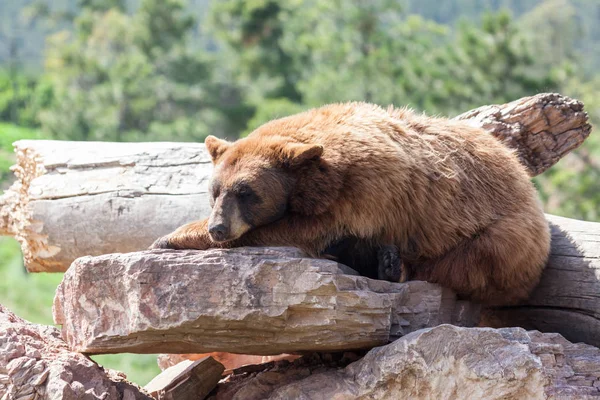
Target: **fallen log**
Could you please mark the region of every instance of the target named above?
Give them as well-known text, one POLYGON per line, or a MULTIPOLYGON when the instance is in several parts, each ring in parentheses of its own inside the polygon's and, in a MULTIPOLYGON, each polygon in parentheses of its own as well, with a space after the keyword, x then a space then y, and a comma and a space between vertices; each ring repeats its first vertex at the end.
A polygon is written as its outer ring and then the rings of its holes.
MULTIPOLYGON (((0 200, 0 234, 15 236, 21 244, 26 267, 31 272, 65 271, 73 260, 81 256, 134 251, 146 248, 157 238, 192 220, 206 217, 210 211, 206 185, 213 167, 203 145, 190 143, 105 143, 37 141, 20 141, 15 143, 18 164, 13 169, 18 179, 0 200)), ((540 94, 503 105, 482 107, 456 117, 485 129, 516 150, 533 177, 555 163, 564 155, 581 144, 590 133, 588 119, 581 102, 556 94, 540 94)))
POLYGON ((45 141, 20 141, 15 143, 18 164, 13 167, 17 180, 0 200, 0 234, 12 235, 20 242, 26 267, 31 272, 64 272, 73 260, 81 256, 133 251, 147 248, 159 235, 167 233, 187 221, 208 215, 207 181, 212 170, 212 164, 203 144, 185 143, 113 143, 45 141))
MULTIPOLYGON (((305 258, 298 250, 291 248, 237 248, 224 250, 188 251, 158 250, 80 258, 73 263, 57 289, 53 312, 55 323, 62 325, 62 336, 72 350, 90 354, 131 352, 136 353, 193 353, 222 352, 262 355, 275 355, 286 353, 372 348, 419 329, 444 323, 460 324, 462 320, 475 324, 479 316, 465 317, 465 308, 450 291, 426 282, 415 281, 402 284, 370 279, 358 275, 347 267, 329 260, 305 258)), ((469 309, 478 315, 478 309, 469 309)))
POLYGON ((559 335, 528 332, 520 328, 491 329, 487 328, 465 328, 443 325, 414 332, 388 345, 372 349, 361 359, 348 365, 343 363, 343 359, 330 361, 316 355, 308 360, 304 357, 291 363, 277 362, 259 366, 247 372, 242 368, 220 383, 209 400, 310 399, 444 399, 596 399, 600 394, 600 349, 587 345, 570 343, 559 335))
POLYGON ((64 341, 60 339, 60 332, 54 327, 32 324, 18 317, 0 304, 0 399, 46 399, 50 400, 71 399, 113 399, 117 400, 152 399, 143 389, 127 381, 122 373, 105 369, 84 355, 70 351, 64 341))
POLYGON ((551 256, 539 284, 528 301, 521 305, 486 310, 483 314, 481 324, 485 326, 498 327, 519 326, 528 329, 559 333, 572 342, 583 342, 600 347, 600 223, 587 222, 547 215, 551 227, 552 239, 551 256))

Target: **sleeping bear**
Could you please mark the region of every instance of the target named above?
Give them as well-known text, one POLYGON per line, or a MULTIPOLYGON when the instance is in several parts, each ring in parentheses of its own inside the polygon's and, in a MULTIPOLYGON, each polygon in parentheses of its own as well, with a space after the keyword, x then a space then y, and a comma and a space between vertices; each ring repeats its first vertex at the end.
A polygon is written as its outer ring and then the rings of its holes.
POLYGON ((200 249, 251 246, 296 246, 312 256, 332 258, 349 265, 365 276, 395 281, 424 280, 451 288, 462 297, 492 305, 508 305, 526 299, 539 280, 549 254, 550 232, 535 190, 524 166, 520 164, 514 152, 488 133, 464 122, 421 115, 408 110, 356 102, 328 105, 264 124, 246 137, 231 143, 209 135, 204 142, 215 166, 210 185, 211 213, 210 218, 185 225, 154 243, 151 248, 200 249))

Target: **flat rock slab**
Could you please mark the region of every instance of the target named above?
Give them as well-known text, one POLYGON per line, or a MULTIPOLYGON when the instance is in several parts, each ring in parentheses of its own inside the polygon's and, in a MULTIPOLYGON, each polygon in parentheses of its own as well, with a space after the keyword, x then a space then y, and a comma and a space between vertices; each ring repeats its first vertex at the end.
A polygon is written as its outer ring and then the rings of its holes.
POLYGON ((195 361, 186 360, 167 369, 157 376, 145 386, 145 390, 158 400, 194 400, 203 399, 215 388, 221 377, 225 369, 223 365, 211 357, 205 357, 195 361))
POLYGON ((305 258, 299 250, 288 248, 238 248, 221 250, 195 251, 158 250, 78 258, 66 273, 54 300, 54 321, 62 326, 62 335, 72 350, 87 353, 195 353, 220 352, 261 355, 274 355, 285 353, 369 348, 387 343, 395 338, 419 329, 447 322, 474 320, 464 316, 465 308, 444 288, 425 282, 393 283, 347 274, 353 271, 333 261, 305 258))
POLYGON ((545 334, 535 331, 528 332, 521 328, 462 328, 449 325, 442 325, 414 332, 388 345, 372 349, 363 358, 346 366, 332 365, 330 360, 299 359, 293 362, 278 362, 262 366, 261 370, 245 371, 241 369, 220 383, 209 399, 218 400, 309 399, 335 400, 367 399, 556 399, 600 399, 600 349, 588 345, 571 343, 558 334, 545 334))
POLYGON ((249 365, 255 365, 284 360, 292 361, 300 357, 299 355, 284 354, 273 356, 266 356, 246 355, 221 352, 210 352, 212 353, 192 354, 159 354, 157 358, 157 362, 160 369, 164 371, 169 368, 186 361, 195 361, 210 357, 224 366, 226 375, 232 371, 232 370, 249 365))
POLYGON ((60 336, 60 332, 54 327, 32 324, 18 317, 0 304, 0 398, 4 400, 49 399, 55 400, 98 399, 132 400, 139 399, 152 399, 149 395, 145 394, 140 388, 126 380, 123 374, 103 368, 86 356, 70 351, 60 336))

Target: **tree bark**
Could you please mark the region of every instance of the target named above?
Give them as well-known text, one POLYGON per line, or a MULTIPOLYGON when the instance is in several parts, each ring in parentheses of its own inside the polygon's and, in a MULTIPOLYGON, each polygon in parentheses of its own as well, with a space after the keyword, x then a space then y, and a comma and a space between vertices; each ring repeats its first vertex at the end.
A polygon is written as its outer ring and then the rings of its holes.
MULTIPOLYGON (((81 256, 141 250, 150 245, 155 239, 168 233, 184 223, 209 215, 207 184, 212 168, 209 157, 202 144, 184 143, 108 143, 40 141, 20 141, 15 143, 18 164, 13 168, 18 179, 0 200, 0 234, 11 235, 20 240, 26 267, 31 272, 65 271, 74 259, 81 256)), ((503 105, 482 107, 457 117, 485 129, 515 149, 532 175, 540 174, 565 154, 580 145, 591 131, 581 102, 556 94, 541 94, 503 105)))
POLYGON ((581 102, 558 94, 541 94, 535 96, 524 98, 502 105, 496 105, 484 106, 457 116, 456 119, 467 121, 473 125, 487 130, 509 147, 515 149, 523 165, 527 167, 531 176, 536 176, 553 166, 560 158, 581 145, 591 132, 591 126, 588 121, 588 116, 581 102))

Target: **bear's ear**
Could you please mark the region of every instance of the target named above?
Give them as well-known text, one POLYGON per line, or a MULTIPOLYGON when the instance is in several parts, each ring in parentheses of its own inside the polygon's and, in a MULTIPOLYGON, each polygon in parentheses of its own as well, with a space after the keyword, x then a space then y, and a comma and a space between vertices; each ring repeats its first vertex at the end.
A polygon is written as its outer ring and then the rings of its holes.
POLYGON ((324 149, 322 145, 312 144, 290 143, 285 146, 284 153, 284 160, 287 165, 293 168, 301 166, 307 162, 311 160, 315 160, 321 157, 324 149))
POLYGON ((211 135, 208 135, 205 140, 205 145, 208 151, 211 156, 213 164, 214 162, 215 164, 220 157, 229 147, 231 143, 211 135))

